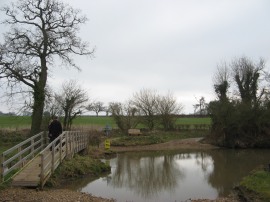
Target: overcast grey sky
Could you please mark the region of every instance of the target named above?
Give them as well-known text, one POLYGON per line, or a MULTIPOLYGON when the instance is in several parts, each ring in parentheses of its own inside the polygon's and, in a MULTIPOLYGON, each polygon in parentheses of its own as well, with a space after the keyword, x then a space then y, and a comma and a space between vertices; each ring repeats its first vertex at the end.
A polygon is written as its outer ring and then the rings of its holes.
MULTIPOLYGON (((50 72, 49 84, 56 89, 60 87, 61 83, 70 79, 76 79, 83 88, 89 91, 89 97, 107 103, 113 101, 123 102, 143 88, 155 89, 162 94, 171 91, 180 103, 184 104, 184 113, 193 113, 193 106, 201 96, 204 96, 207 102, 215 98, 212 85, 212 78, 218 63, 225 61, 229 62, 236 57, 246 56, 255 61, 261 57, 265 59, 268 67, 270 56, 270 0, 264 0, 86 0, 62 0, 75 8, 81 9, 83 14, 87 16, 89 21, 81 27, 80 35, 84 41, 88 41, 91 47, 96 47, 95 57, 91 59, 82 57, 76 57, 76 62, 83 71, 61 68, 56 68, 50 72)), ((0 0, 1 7, 8 0, 0 0)), ((5 111, 6 106, 2 105, 0 110, 5 111)), ((1 14, 1 18, 5 15, 1 14)))

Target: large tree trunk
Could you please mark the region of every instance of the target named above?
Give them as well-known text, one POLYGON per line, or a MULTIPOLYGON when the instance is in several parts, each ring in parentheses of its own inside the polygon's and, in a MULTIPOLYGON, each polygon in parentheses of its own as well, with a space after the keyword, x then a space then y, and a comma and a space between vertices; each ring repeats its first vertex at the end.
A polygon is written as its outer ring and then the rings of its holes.
POLYGON ((33 95, 34 100, 32 117, 31 132, 32 135, 34 135, 41 131, 41 127, 43 114, 45 99, 45 88, 47 80, 47 70, 46 61, 45 57, 42 57, 41 60, 41 70, 39 79, 37 83, 35 83, 35 87, 32 89, 34 90, 33 95))
POLYGON ((34 135, 41 131, 42 118, 43 114, 44 105, 45 97, 44 93, 44 89, 36 88, 35 87, 34 97, 34 101, 32 117, 31 134, 34 135))

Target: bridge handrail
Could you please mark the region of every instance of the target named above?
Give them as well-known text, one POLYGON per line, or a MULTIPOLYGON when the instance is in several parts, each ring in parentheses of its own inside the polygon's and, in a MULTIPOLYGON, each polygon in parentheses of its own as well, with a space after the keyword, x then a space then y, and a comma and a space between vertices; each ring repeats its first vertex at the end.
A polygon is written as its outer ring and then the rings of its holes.
MULTIPOLYGON (((87 147, 89 142, 89 133, 80 131, 64 131, 61 135, 52 142, 45 147, 46 133, 42 132, 34 136, 33 136, 2 153, 2 158, 1 169, 2 167, 1 176, 3 182, 5 180, 5 176, 16 168, 21 168, 21 170, 32 161, 34 157, 39 158, 40 166, 41 170, 40 175, 40 185, 42 189, 47 180, 62 161, 68 155, 71 159, 74 154, 79 152, 87 147)), ((15 175, 19 173, 17 172, 15 175)))
POLYGON ((39 155, 40 157, 40 165, 41 169, 40 178, 40 185, 42 189, 44 185, 54 171, 66 156, 74 157, 73 156, 74 154, 79 152, 84 149, 87 148, 88 144, 89 136, 87 133, 79 131, 64 131, 61 135, 48 145, 41 151, 39 155))
POLYGON ((2 153, 1 158, 1 177, 3 182, 5 180, 5 176, 15 169, 17 168, 21 168, 25 165, 25 161, 33 159, 37 153, 41 151, 44 147, 44 139, 45 141, 44 134, 46 132, 41 132, 16 145, 2 153), (13 165, 10 164, 14 161, 15 161, 13 165), (26 145, 30 143, 29 147, 26 145), (26 146, 26 148, 22 147, 26 146), (40 145, 37 147, 35 146, 40 145), (29 152, 31 153, 26 153, 29 152))

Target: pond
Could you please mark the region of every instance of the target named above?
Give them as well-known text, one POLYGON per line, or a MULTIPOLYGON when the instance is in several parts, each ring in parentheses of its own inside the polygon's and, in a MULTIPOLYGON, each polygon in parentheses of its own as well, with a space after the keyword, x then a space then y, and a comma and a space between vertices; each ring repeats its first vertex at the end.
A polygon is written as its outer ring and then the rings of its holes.
POLYGON ((189 199, 196 199, 200 198, 213 199, 218 197, 227 196, 235 185, 237 185, 244 176, 248 175, 249 172, 260 165, 267 165, 269 162, 270 150, 232 150, 216 149, 218 150, 194 151, 144 152, 131 152, 118 154, 117 157, 106 161, 112 166, 111 174, 95 180, 85 178, 79 181, 73 189, 80 191, 107 198, 113 198, 119 201, 132 201, 136 202, 145 201, 149 202, 166 201, 185 201, 189 199))

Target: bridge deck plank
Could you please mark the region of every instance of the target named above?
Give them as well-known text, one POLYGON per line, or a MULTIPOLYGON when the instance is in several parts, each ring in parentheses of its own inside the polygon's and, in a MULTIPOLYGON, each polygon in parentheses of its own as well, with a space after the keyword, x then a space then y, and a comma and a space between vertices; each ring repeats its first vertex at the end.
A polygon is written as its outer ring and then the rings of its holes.
MULTIPOLYGON (((38 186, 40 182, 40 178, 41 168, 40 166, 41 160, 40 156, 38 155, 19 173, 13 178, 12 185, 15 186, 25 186, 34 187, 38 186)), ((59 159, 60 157, 60 153, 59 151, 55 153, 55 159, 59 159)), ((46 155, 51 152, 47 151, 46 153, 46 155)), ((50 158, 45 162, 44 163, 46 164, 50 158)), ((63 149, 63 154, 65 151, 65 149, 63 149)))
POLYGON ((15 186, 38 186, 40 181, 40 177, 39 176, 41 171, 40 166, 40 157, 38 156, 30 162, 20 173, 16 175, 13 179, 12 185, 15 186))

